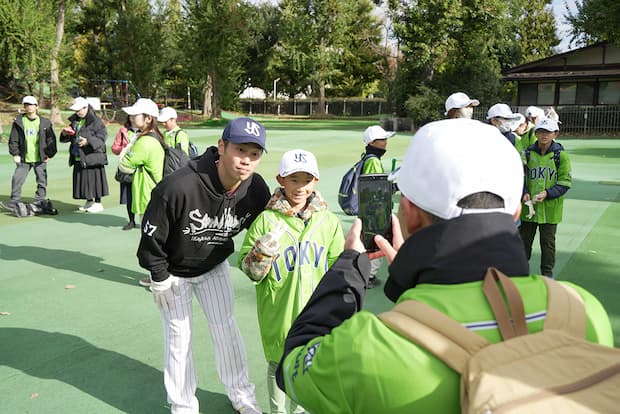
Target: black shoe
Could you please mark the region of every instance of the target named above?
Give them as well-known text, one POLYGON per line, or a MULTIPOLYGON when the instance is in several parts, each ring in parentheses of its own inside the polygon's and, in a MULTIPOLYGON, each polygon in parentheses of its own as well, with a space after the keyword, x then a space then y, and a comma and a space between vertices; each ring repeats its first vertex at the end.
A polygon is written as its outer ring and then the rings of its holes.
POLYGON ((370 277, 369 280, 368 285, 368 289, 372 289, 373 288, 381 285, 381 280, 376 277, 370 277))
POLYGON ((129 222, 124 226, 123 225, 122 230, 130 230, 135 228, 135 223, 133 222, 129 222))

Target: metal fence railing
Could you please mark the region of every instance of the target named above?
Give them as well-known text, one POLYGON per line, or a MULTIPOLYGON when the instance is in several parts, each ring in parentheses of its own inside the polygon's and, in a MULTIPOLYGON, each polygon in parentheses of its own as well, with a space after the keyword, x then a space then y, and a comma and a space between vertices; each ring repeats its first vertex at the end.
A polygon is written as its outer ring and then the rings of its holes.
MULTIPOLYGON (((620 135, 620 105, 601 105, 599 106, 559 106, 554 108, 558 114, 561 122, 560 130, 564 133, 570 133, 588 135, 598 134, 609 135, 620 135)), ((476 119, 485 120, 488 108, 480 106, 475 108, 474 115, 476 119)), ((513 106, 511 110, 525 114, 527 107, 513 106)), ((545 105, 541 109, 548 109, 545 105)))
MULTIPOLYGON (((312 115, 316 113, 318 103, 317 99, 266 100, 254 99, 241 99, 239 103, 241 111, 251 114, 297 115, 312 115)), ((338 116, 372 116, 382 114, 388 112, 385 99, 340 99, 326 99, 326 113, 338 116)))

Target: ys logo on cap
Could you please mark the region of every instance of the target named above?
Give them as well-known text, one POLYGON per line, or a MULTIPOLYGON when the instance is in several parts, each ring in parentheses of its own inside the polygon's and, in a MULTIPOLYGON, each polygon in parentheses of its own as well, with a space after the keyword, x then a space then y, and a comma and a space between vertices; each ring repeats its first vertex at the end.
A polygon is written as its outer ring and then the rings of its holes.
POLYGON ((246 128, 243 130, 247 133, 258 137, 261 135, 260 127, 257 123, 249 121, 246 122, 246 128))
POLYGON ((302 153, 296 153, 294 156, 294 161, 298 163, 307 163, 306 156, 306 154, 302 153))

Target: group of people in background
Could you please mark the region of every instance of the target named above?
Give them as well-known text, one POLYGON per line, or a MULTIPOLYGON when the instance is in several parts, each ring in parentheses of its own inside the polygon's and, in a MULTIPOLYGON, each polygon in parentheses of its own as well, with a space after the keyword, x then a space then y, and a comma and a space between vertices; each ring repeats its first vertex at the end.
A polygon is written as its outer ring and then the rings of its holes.
MULTIPOLYGON (((524 208, 518 221, 520 233, 528 260, 531 258, 532 246, 537 230, 539 233, 541 260, 540 272, 544 275, 552 277, 555 263, 555 241, 558 224, 562 221, 564 196, 571 187, 571 165, 570 160, 562 145, 556 141, 559 135, 559 117, 553 108, 544 109, 534 106, 528 107, 525 114, 514 113, 506 103, 496 103, 489 108, 486 117, 486 121, 497 128, 512 145, 521 157, 524 168, 524 188, 522 198, 524 208)), ((458 92, 449 96, 445 103, 446 115, 449 119, 464 118, 472 118, 474 108, 481 103, 476 99, 472 99, 463 92, 458 92)))

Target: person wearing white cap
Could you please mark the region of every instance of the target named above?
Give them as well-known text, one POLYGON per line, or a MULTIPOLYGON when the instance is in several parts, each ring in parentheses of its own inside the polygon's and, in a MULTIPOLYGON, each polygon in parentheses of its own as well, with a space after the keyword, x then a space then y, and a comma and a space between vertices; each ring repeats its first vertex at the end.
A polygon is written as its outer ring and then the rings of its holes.
POLYGON ((319 171, 316 158, 311 152, 300 149, 285 152, 280 162, 279 172, 276 178, 281 187, 276 188, 266 208, 253 223, 247 233, 239 254, 239 267, 255 282, 256 292, 257 312, 264 352, 267 362, 267 383, 271 413, 301 413, 305 410, 290 400, 290 411, 286 410, 286 396, 277 386, 275 380, 275 370, 282 355, 284 341, 291 325, 304 306, 324 274, 343 250, 344 237, 338 217, 329 211, 325 200, 315 187, 319 180, 319 171))
MULTIPOLYGON (((164 159, 165 155, 164 148, 164 138, 158 128, 157 120, 159 113, 158 105, 150 99, 140 98, 131 106, 122 108, 127 113, 132 126, 137 129, 135 139, 120 159, 118 168, 122 173, 133 174, 131 186, 132 197, 131 206, 132 213, 137 216, 143 215, 151 198, 151 192, 163 177, 164 159)), ((146 278, 140 281, 141 285, 146 286, 150 285, 150 280, 146 278)))
POLYGON ((521 152, 520 141, 517 141, 517 136, 512 131, 513 125, 515 121, 519 120, 519 113, 513 113, 508 104, 498 103, 489 108, 487 115, 487 119, 489 123, 497 128, 512 145, 516 148, 519 153, 521 152))
POLYGON ((137 254, 140 266, 150 271, 150 289, 161 316, 164 340, 164 383, 172 413, 198 413, 200 409, 196 395, 197 384, 196 369, 192 352, 192 304, 194 295, 208 321, 218 374, 234 410, 242 414, 262 414, 256 401, 253 384, 249 380, 246 349, 234 316, 234 296, 228 258, 234 251, 233 237, 249 227, 257 216, 263 211, 270 197, 269 189, 263 178, 255 172, 266 149, 266 131, 260 123, 250 118, 240 117, 229 122, 216 146, 209 147, 203 154, 164 178, 154 189, 142 221, 142 234, 137 254))
MULTIPOLYGON (((543 315, 547 309, 547 284, 543 276, 529 274, 529 266, 515 222, 520 213, 523 182, 523 169, 519 155, 495 128, 475 120, 457 119, 428 123, 416 132, 403 159, 398 179, 401 196, 398 218, 393 216, 393 239, 391 243, 378 235, 374 239, 391 264, 385 290, 386 297, 397 303, 414 300, 437 310, 493 344, 502 340, 501 334, 495 322, 496 318, 483 292, 482 283, 490 267, 495 267, 509 278, 520 292, 528 315, 543 315)), ((363 308, 369 273, 369 256, 360 239, 361 221, 357 218, 345 238, 345 250, 324 276, 302 312, 292 326, 283 347, 284 354, 276 373, 277 385, 309 412, 326 413, 460 413, 460 374, 437 357, 443 351, 432 347, 443 342, 430 340, 426 347, 417 344, 390 327, 379 317, 363 308)), ((613 346, 610 321, 601 304, 588 292, 571 284, 563 287, 559 282, 547 280, 563 291, 570 289, 583 300, 587 322, 587 340, 613 346)), ((544 326, 539 319, 532 316, 522 323, 529 332, 539 332, 544 326)), ((415 326, 410 317, 403 317, 404 326, 415 326)))
POLYGON ((513 123, 511 128, 512 132, 516 134, 518 140, 527 130, 528 126, 528 122, 526 118, 523 114, 519 113, 517 113, 518 117, 513 123))
MULTIPOLYGON (((385 173, 381 159, 387 150, 387 140, 397 134, 392 131, 386 131, 380 126, 375 125, 367 128, 364 132, 363 137, 363 141, 366 146, 365 151, 361 157, 365 160, 363 165, 361 174, 385 173)), ((370 288, 373 288, 381 284, 380 279, 376 276, 381 267, 383 262, 383 258, 381 258, 371 261, 371 277, 370 288)))
POLYGON ((559 134, 559 126, 556 120, 548 118, 541 118, 535 126, 536 142, 524 150, 525 166, 525 185, 526 191, 523 197, 523 203, 531 203, 533 211, 524 208, 521 218, 521 223, 519 227, 528 260, 531 256, 533 242, 538 228, 539 232, 541 255, 540 270, 543 275, 553 277, 553 269, 555 262, 555 238, 558 224, 562 221, 564 197, 572 185, 570 160, 562 145, 555 141, 559 134))
POLYGON ((22 100, 24 113, 19 115, 14 119, 9 137, 8 148, 16 166, 11 183, 10 205, 20 201, 22 189, 30 170, 34 169, 37 188, 35 194, 35 202, 45 200, 47 193, 47 162, 57 153, 56 137, 50 120, 38 114, 38 100, 33 96, 25 96, 22 100))
POLYGON ((69 165, 73 167, 73 198, 79 200, 85 200, 85 204, 77 210, 92 213, 97 213, 104 210, 101 199, 109 194, 108 182, 106 177, 105 166, 108 162, 106 152, 107 129, 100 118, 96 115, 86 98, 78 97, 73 100, 70 109, 76 112, 69 117, 70 126, 64 127, 59 138, 61 142, 70 143, 69 150, 69 165))
POLYGON ((534 128, 537 121, 545 117, 545 113, 543 109, 539 107, 535 106, 529 106, 526 110, 525 115, 528 122, 528 128, 521 136, 523 150, 536 142, 535 128, 534 128))
POLYGON ((158 122, 162 123, 165 126, 164 139, 168 146, 179 148, 189 156, 189 138, 187 133, 178 126, 177 121, 178 116, 176 110, 171 107, 165 107, 161 109, 158 118, 158 122))
POLYGON ((473 115, 473 108, 479 105, 479 100, 469 98, 469 96, 462 92, 457 92, 450 95, 445 102, 445 111, 444 115, 449 119, 466 118, 471 119, 473 115))

